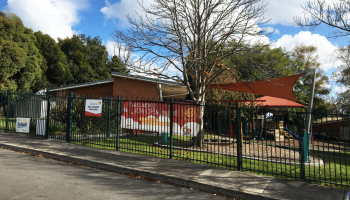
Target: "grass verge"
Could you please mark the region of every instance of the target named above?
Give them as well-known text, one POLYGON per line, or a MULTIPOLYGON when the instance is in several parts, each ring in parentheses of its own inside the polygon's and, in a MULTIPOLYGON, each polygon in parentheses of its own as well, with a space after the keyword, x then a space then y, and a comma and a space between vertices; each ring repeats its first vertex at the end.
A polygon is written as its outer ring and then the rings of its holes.
MULTIPOLYGON (((329 156, 324 154, 319 156, 324 161, 324 165, 320 166, 305 166, 301 165, 258 160, 258 158, 254 159, 247 159, 243 158, 240 162, 235 156, 225 155, 215 153, 201 152, 179 149, 172 149, 172 159, 173 159, 197 163, 237 170, 238 163, 241 162, 241 171, 257 174, 267 175, 269 176, 291 180, 299 180, 321 185, 329 186, 347 189, 350 185, 350 159, 346 160, 339 158, 329 156)), ((119 143, 119 150, 134 153, 149 155, 166 158, 170 158, 170 148, 163 148, 154 145, 154 141, 161 141, 161 137, 153 136, 142 137, 142 136, 136 137, 132 136, 128 138, 120 138, 119 143)), ((94 140, 77 141, 74 143, 95 147, 115 150, 117 139, 98 139, 94 140)), ((173 141, 181 142, 182 141, 188 141, 189 139, 185 137, 174 137, 173 141)), ((169 137, 167 141, 171 141, 169 137)))

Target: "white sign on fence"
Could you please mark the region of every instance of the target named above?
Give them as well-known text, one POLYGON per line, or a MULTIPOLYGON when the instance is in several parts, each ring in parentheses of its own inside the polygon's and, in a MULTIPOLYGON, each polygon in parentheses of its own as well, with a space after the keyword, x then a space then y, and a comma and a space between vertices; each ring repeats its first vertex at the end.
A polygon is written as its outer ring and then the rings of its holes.
POLYGON ((29 133, 30 122, 30 118, 17 118, 16 123, 16 132, 29 133))
POLYGON ((102 100, 86 99, 85 112, 85 116, 100 117, 102 116, 102 100))

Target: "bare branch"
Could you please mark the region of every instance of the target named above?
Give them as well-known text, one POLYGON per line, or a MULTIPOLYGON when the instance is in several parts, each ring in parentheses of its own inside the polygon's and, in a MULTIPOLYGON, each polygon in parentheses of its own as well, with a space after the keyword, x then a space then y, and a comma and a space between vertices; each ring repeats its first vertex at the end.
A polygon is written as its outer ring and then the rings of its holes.
MULTIPOLYGON (((265 30, 258 27, 268 21, 263 16, 266 4, 259 3, 262 0, 155 0, 148 8, 140 2, 139 3, 145 15, 138 13, 139 17, 137 20, 127 17, 132 27, 125 32, 121 31, 115 31, 114 36, 118 42, 124 44, 133 52, 139 53, 142 55, 128 66, 135 71, 162 78, 173 79, 186 85, 193 100, 197 102, 204 102, 206 87, 224 71, 230 70, 235 67, 225 64, 225 60, 236 55, 255 53, 262 49, 250 44, 249 40, 260 36, 266 36, 265 30), (171 67, 177 69, 180 74, 176 75, 168 75, 163 73, 171 67)), ((261 44, 260 47, 265 46, 261 44)))
POLYGON ((324 0, 313 0, 315 1, 310 1, 301 7, 304 9, 304 17, 294 17, 295 24, 300 26, 304 29, 309 30, 313 30, 321 24, 327 25, 334 29, 329 33, 328 38, 336 38, 350 35, 349 13, 350 9, 350 0, 335 0, 331 3, 328 3, 324 0))

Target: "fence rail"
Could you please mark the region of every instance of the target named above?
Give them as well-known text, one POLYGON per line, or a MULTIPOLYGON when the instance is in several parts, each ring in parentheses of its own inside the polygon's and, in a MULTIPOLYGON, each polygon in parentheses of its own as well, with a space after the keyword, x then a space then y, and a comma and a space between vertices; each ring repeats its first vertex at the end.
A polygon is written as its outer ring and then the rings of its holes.
POLYGON ((69 96, 39 95, 27 93, 18 93, 2 91, 0 95, 0 130, 10 132, 16 132, 16 118, 30 118, 30 126, 28 135, 31 135, 96 147, 144 154, 173 159, 217 166, 225 168, 278 177, 346 188, 350 186, 350 178, 347 173, 350 169, 350 147, 349 140, 350 132, 349 115, 338 111, 324 112, 312 112, 312 134, 305 133, 305 118, 307 110, 303 108, 272 108, 261 105, 251 105, 240 103, 208 103, 204 106, 198 105, 191 102, 146 100, 142 99, 129 99, 106 97, 101 98, 95 97, 74 96, 71 92, 69 96), (100 99, 102 106, 101 117, 95 117, 85 116, 85 104, 87 99, 100 99))

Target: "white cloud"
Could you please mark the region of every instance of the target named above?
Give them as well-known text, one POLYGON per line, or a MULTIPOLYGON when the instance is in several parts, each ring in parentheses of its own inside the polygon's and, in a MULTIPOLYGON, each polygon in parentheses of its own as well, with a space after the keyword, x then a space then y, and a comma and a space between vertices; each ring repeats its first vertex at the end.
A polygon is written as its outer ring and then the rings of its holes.
POLYGON ((317 47, 317 53, 319 56, 319 61, 321 64, 321 68, 325 70, 326 71, 338 65, 339 63, 332 60, 332 53, 338 48, 332 44, 327 38, 318 34, 312 34, 311 32, 307 31, 302 31, 297 34, 293 36, 291 35, 284 35, 279 39, 276 41, 275 45, 278 47, 283 47, 288 51, 292 51, 293 48, 297 45, 303 44, 306 45, 313 45, 317 47))
POLYGON ((77 0, 73 1, 69 0, 37 0, 33 1, 23 0, 7 0, 9 10, 21 18, 25 26, 30 28, 34 31, 41 31, 45 34, 49 34, 53 38, 57 40, 58 37, 63 38, 72 36, 76 32, 71 27, 78 24, 81 18, 77 12, 88 7, 88 0, 77 0))
POLYGON ((103 44, 104 45, 106 46, 106 50, 107 50, 109 56, 114 56, 115 54, 115 48, 114 41, 110 40, 109 40, 105 43, 104 41, 103 44))
MULTIPOLYGON (((303 17, 304 15, 303 8, 300 6, 303 5, 303 6, 309 1, 307 0, 297 0, 289 1, 283 0, 285 1, 279 0, 267 0, 266 3, 268 3, 267 7, 266 8, 267 10, 264 16, 268 19, 272 20, 268 23, 271 24, 279 24, 283 25, 292 26, 294 25, 294 22, 293 17, 303 17)), ((327 3, 332 3, 332 0, 326 0, 327 3)))
POLYGON ((279 30, 271 26, 267 26, 269 27, 265 27, 267 32, 269 33, 272 32, 275 34, 279 34, 278 35, 280 34, 279 30))
MULTIPOLYGON (((113 20, 117 19, 119 24, 124 26, 128 24, 128 21, 126 17, 129 13, 129 16, 133 19, 138 18, 137 14, 135 13, 141 13, 141 8, 137 0, 122 0, 119 2, 112 4, 107 0, 105 0, 106 4, 107 5, 100 10, 104 15, 106 20, 113 20)), ((147 8, 154 1, 152 0, 143 0, 142 2, 147 8)))
POLYGON ((348 87, 346 87, 342 85, 343 86, 337 86, 334 88, 334 92, 339 93, 340 93, 344 92, 348 90, 348 87))

